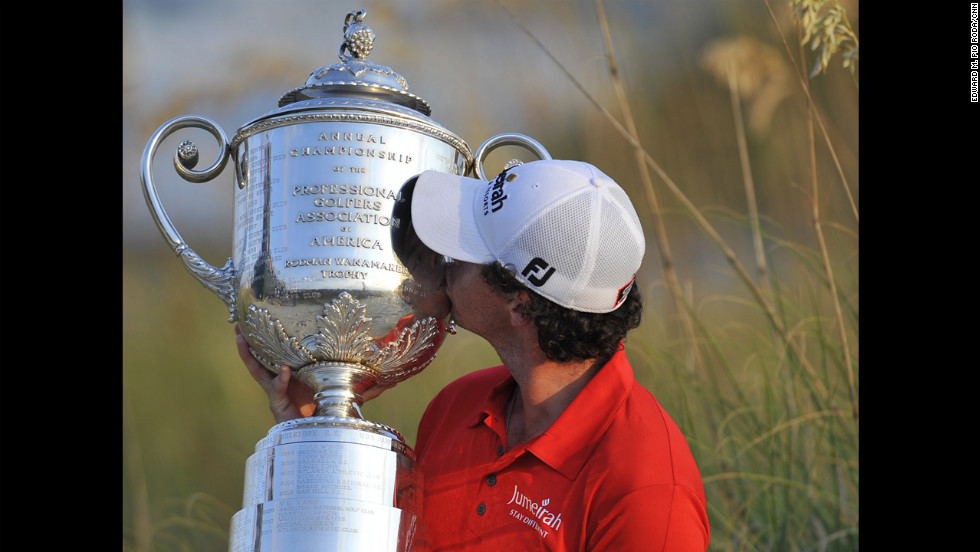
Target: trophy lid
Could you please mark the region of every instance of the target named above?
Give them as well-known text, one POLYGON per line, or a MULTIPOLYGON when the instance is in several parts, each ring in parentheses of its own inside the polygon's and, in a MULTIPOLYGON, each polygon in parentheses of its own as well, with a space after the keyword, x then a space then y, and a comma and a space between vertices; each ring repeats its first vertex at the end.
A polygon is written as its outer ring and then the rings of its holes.
POLYGON ((357 97, 385 101, 410 108, 427 116, 432 112, 426 100, 408 92, 408 84, 404 77, 388 67, 377 65, 366 59, 372 49, 375 35, 372 29, 363 22, 366 10, 350 11, 345 18, 344 31, 344 41, 337 52, 341 63, 322 67, 312 72, 304 85, 286 92, 279 100, 280 108, 300 101, 329 97, 357 97))

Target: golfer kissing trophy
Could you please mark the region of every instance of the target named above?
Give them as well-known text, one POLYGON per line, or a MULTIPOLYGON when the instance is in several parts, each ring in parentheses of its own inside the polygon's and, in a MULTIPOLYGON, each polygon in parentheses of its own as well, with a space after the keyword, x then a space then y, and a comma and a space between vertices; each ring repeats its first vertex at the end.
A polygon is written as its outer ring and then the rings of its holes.
POLYGON ((166 122, 151 137, 141 159, 141 180, 148 207, 167 243, 194 277, 223 300, 257 359, 275 374, 284 364, 315 392, 317 408, 313 416, 275 424, 257 444, 247 462, 242 509, 231 518, 229 552, 330 550, 407 551, 425 546, 420 526, 423 483, 413 452, 396 429, 361 417, 362 395, 373 387, 392 385, 420 372, 432 361, 447 329, 448 301, 436 280, 417 275, 398 245, 411 237, 408 198, 398 194, 404 182, 427 169, 486 178, 482 165, 489 151, 505 145, 518 145, 547 160, 551 156, 538 142, 521 134, 502 134, 485 141, 474 155, 462 139, 429 118, 429 104, 411 92, 401 74, 367 60, 375 36, 362 10, 346 14, 339 63, 314 70, 304 85, 284 93, 277 109, 242 126, 230 141, 218 125, 204 116, 184 115, 166 122), (180 177, 192 182, 212 181, 232 160, 234 197, 233 254, 221 269, 206 263, 184 242, 165 212, 152 182, 151 160, 164 138, 185 127, 204 129, 219 142, 219 157, 210 167, 196 172, 197 146, 186 139, 178 145, 172 164, 180 177))

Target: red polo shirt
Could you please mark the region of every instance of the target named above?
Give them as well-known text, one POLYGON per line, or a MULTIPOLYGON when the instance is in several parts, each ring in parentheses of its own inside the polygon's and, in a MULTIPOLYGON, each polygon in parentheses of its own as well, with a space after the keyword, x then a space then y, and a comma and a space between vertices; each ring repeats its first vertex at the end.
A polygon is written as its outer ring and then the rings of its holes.
POLYGON ((705 551, 709 534, 702 480, 682 433, 650 393, 636 382, 622 349, 591 380, 546 432, 504 453, 506 406, 516 383, 502 365, 467 374, 447 386, 430 403, 420 423, 415 450, 423 477, 423 515, 426 540, 433 550, 516 552, 536 550, 561 551, 705 551))

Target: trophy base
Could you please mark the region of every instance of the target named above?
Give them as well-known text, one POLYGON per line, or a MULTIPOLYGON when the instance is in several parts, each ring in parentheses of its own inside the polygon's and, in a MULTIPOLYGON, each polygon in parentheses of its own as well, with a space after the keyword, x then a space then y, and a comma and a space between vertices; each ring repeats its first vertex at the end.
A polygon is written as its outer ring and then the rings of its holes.
POLYGON ((344 550, 406 552, 413 549, 421 519, 421 475, 414 467, 414 453, 394 430, 381 424, 358 419, 327 416, 315 416, 276 424, 257 444, 255 453, 247 460, 243 508, 232 517, 229 552, 338 551, 344 550))
POLYGON ((377 551, 406 552, 411 550, 418 518, 397 508, 386 507, 358 501, 317 498, 299 498, 264 502, 238 511, 232 518, 232 539, 228 552, 288 551, 293 552, 354 551, 377 551))

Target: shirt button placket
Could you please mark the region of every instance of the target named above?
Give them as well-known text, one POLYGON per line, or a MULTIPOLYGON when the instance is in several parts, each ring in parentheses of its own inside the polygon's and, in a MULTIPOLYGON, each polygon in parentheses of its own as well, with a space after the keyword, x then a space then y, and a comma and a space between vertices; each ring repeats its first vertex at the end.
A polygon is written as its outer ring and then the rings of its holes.
MULTIPOLYGON (((488 486, 494 486, 498 480, 494 474, 489 474, 485 479, 488 486)), ((477 514, 481 516, 485 514, 486 510, 486 505, 482 503, 478 505, 476 510, 477 514)), ((496 452, 498 457, 503 456, 505 451, 503 444, 498 445, 496 452)))

